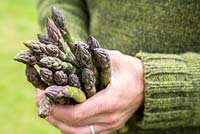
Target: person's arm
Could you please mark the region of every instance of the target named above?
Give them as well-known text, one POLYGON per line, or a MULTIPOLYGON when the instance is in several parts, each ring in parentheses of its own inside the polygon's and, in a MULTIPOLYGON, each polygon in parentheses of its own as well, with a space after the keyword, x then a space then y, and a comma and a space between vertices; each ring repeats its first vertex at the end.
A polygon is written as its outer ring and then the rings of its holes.
POLYGON ((200 126, 200 54, 192 53, 187 53, 178 55, 168 54, 152 54, 140 52, 137 55, 142 61, 144 65, 145 94, 143 114, 138 120, 137 124, 141 127, 146 129, 149 128, 163 128, 195 126, 200 126))
POLYGON ((38 17, 40 26, 41 26, 41 29, 44 30, 46 19, 51 13, 51 6, 53 5, 63 12, 65 16, 67 21, 67 25, 72 36, 75 40, 79 40, 84 41, 88 38, 88 34, 89 28, 88 29, 89 21, 87 7, 84 1, 85 0, 39 0, 37 4, 38 17))

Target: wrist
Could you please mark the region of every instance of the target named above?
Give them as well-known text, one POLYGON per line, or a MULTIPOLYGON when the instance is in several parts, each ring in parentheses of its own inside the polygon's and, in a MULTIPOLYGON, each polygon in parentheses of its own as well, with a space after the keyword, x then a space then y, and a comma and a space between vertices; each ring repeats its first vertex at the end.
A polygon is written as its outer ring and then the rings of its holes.
POLYGON ((130 63, 134 69, 135 73, 136 71, 139 76, 140 74, 140 78, 141 76, 144 81, 144 67, 142 61, 138 58, 126 55, 128 58, 129 56, 130 63))
POLYGON ((136 74, 137 78, 141 78, 137 80, 140 80, 144 85, 144 66, 142 60, 139 59, 139 58, 127 55, 124 55, 127 57, 124 57, 128 60, 129 66, 127 66, 131 69, 135 76, 136 74))
POLYGON ((135 81, 135 88, 137 88, 137 92, 136 90, 137 94, 136 92, 137 96, 135 98, 135 102, 136 102, 141 106, 143 104, 144 98, 144 89, 145 91, 144 84, 144 66, 142 61, 138 58, 127 55, 125 55, 127 60, 128 60, 129 64, 129 68, 130 68, 132 73, 130 74, 133 75, 135 79, 132 81, 135 81))

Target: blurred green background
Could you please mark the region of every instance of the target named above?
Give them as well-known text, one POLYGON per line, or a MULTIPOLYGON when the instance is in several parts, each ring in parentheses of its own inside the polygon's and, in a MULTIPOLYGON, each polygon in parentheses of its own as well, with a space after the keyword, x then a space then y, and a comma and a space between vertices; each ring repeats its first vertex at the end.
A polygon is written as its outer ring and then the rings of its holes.
POLYGON ((32 39, 36 39, 36 34, 40 32, 38 25, 37 18, 36 4, 37 0, 0 0, 0 77, 1 75, 0 82, 0 134, 54 134, 61 133, 57 129, 50 125, 44 120, 37 117, 37 109, 35 105, 35 93, 34 89, 26 80, 24 73, 25 66, 19 63, 13 61, 12 59, 21 49, 27 49, 23 46, 22 42, 26 40, 32 39))

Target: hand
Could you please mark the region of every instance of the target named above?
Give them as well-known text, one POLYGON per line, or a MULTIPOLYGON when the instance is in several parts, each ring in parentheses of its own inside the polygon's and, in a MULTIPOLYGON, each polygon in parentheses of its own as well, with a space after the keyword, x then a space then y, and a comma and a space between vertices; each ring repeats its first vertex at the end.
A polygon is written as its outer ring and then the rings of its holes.
MULTIPOLYGON (((47 119, 51 124, 60 129, 63 134, 88 134, 90 133, 89 129, 89 125, 93 125, 95 129, 95 134, 108 134, 115 130, 121 128, 134 113, 138 109, 142 102, 144 97, 144 81, 143 67, 142 62, 138 59, 121 53, 117 51, 108 51, 111 59, 111 66, 112 74, 111 83, 107 87, 107 88, 99 92, 94 96, 90 98, 82 104, 78 104, 74 106, 70 105, 61 105, 57 104, 53 105, 52 111, 47 119)), ((37 94, 41 97, 40 93, 37 94)))

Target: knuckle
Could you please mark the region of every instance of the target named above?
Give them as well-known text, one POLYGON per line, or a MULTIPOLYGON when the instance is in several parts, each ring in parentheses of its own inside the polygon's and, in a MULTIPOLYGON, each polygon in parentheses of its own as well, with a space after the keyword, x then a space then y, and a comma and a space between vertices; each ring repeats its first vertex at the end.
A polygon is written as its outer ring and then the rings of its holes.
POLYGON ((113 52, 119 55, 123 55, 121 54, 123 53, 118 50, 113 50, 113 52))
POLYGON ((119 122, 117 122, 111 125, 111 129, 116 130, 117 130, 123 127, 123 124, 119 122))
POLYGON ((122 128, 123 128, 124 124, 120 123, 116 124, 116 129, 118 130, 122 128))
POLYGON ((75 112, 71 112, 70 116, 69 114, 69 119, 71 120, 68 120, 72 123, 76 123, 79 122, 80 118, 80 116, 79 112, 73 111, 75 112))
POLYGON ((120 118, 116 115, 111 115, 113 116, 110 116, 108 120, 110 124, 114 125, 114 124, 118 123, 119 119, 120 118))
POLYGON ((117 50, 110 50, 109 53, 110 56, 114 58, 116 58, 116 56, 122 56, 123 55, 122 52, 121 52, 117 50))

